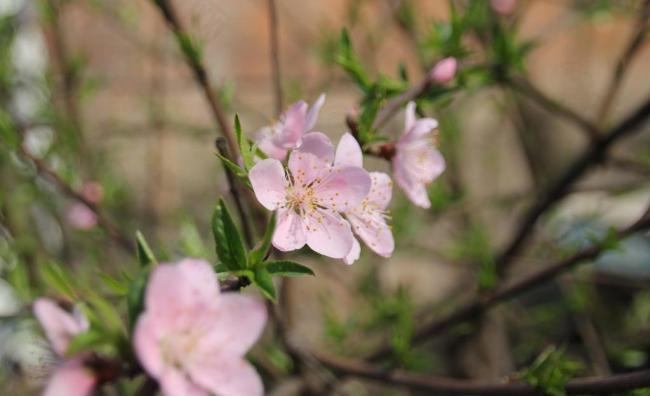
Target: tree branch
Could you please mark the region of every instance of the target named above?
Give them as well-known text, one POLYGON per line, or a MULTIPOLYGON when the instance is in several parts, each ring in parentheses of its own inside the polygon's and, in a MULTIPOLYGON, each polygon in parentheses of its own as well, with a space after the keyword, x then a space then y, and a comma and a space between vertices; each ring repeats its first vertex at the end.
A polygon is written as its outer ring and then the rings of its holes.
POLYGON ((648 32, 648 25, 650 18, 650 0, 645 0, 639 14, 639 18, 636 25, 635 30, 631 39, 621 57, 618 61, 610 79, 607 89, 600 106, 597 116, 597 123, 600 124, 606 122, 613 103, 616 97, 622 81, 625 74, 642 44, 643 40, 648 32))
MULTIPOLYGON (((514 395, 540 395, 540 390, 524 383, 489 383, 412 373, 401 370, 395 370, 389 371, 364 362, 333 356, 319 352, 312 351, 312 355, 319 360, 322 364, 339 373, 349 375, 376 380, 387 384, 407 387, 411 389, 424 391, 428 394, 497 396, 514 395)), ((650 386, 650 369, 636 372, 608 376, 579 378, 567 382, 565 386, 565 392, 571 395, 586 394, 610 394, 650 386)))
POLYGON ((640 129, 641 124, 645 122, 650 115, 650 97, 636 111, 605 135, 598 138, 590 144, 585 150, 567 169, 539 198, 524 214, 512 240, 496 260, 497 269, 501 275, 506 273, 511 263, 531 236, 534 226, 539 218, 558 201, 566 195, 572 185, 594 166, 602 162, 610 147, 619 140, 640 129))
POLYGON ((283 95, 281 73, 279 40, 278 33, 278 24, 277 9, 275 0, 268 0, 269 22, 269 34, 271 59, 272 79, 274 91, 274 103, 275 115, 278 116, 282 111, 284 105, 283 102, 283 95))
MULTIPOLYGON (((480 316, 482 312, 500 303, 508 300, 552 279, 561 273, 578 265, 583 262, 597 258, 607 247, 604 241, 599 244, 595 244, 580 250, 572 255, 536 272, 522 277, 510 283, 487 294, 478 296, 461 306, 451 313, 430 322, 416 331, 412 339, 414 343, 421 342, 444 331, 453 326, 461 323, 470 321, 480 316)), ((638 231, 650 229, 650 216, 647 211, 638 221, 617 233, 618 238, 624 238, 638 231)), ((366 358, 370 360, 378 360, 390 355, 393 350, 389 347, 383 347, 366 358)))
MULTIPOLYGON (((236 159, 239 152, 235 137, 229 122, 212 89, 206 69, 197 56, 192 56, 185 50, 183 50, 186 62, 192 71, 196 82, 202 90, 215 121, 219 127, 223 136, 227 141, 229 149, 236 159)), ((152 0, 158 8, 167 24, 179 43, 187 42, 190 37, 187 32, 183 27, 181 21, 172 5, 171 0, 152 0)))

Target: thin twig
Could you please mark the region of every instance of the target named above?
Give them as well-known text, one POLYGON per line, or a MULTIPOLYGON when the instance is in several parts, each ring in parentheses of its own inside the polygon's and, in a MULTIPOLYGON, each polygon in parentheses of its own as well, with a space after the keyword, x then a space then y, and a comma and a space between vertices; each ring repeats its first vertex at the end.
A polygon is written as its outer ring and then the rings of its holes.
MULTIPOLYGON (((230 151, 236 159, 238 155, 239 151, 234 134, 225 113, 220 104, 211 86, 208 73, 198 56, 192 56, 183 50, 186 62, 192 71, 196 82, 200 86, 207 101, 212 114, 215 121, 219 127, 223 136, 226 140, 230 151)), ((177 41, 180 43, 188 41, 190 36, 184 28, 170 0, 152 0, 160 11, 168 26, 176 37, 177 41)))
POLYGON ((50 180, 67 196, 83 204, 96 214, 97 220, 97 224, 104 229, 111 238, 123 249, 130 253, 134 252, 134 245, 131 239, 124 233, 108 218, 104 214, 100 207, 95 203, 89 200, 80 192, 76 190, 65 181, 41 159, 34 156, 21 147, 20 154, 34 164, 39 174, 45 176, 50 180))
POLYGON ((648 31, 648 25, 650 21, 650 0, 645 0, 639 13, 639 17, 630 41, 615 67, 597 114, 597 124, 602 124, 606 122, 612 106, 620 87, 626 72, 631 64, 633 59, 637 53, 648 31))
POLYGON ((650 97, 627 118, 609 132, 588 145, 584 151, 550 187, 540 195, 538 199, 523 215, 512 240, 496 259, 496 266, 500 274, 506 273, 514 259, 524 246, 531 236, 537 220, 567 194, 573 184, 592 168, 603 161, 609 148, 616 142, 640 129, 641 124, 645 122, 650 115, 650 97))
POLYGON ((428 74, 422 80, 411 88, 389 101, 378 113, 373 123, 372 128, 377 129, 384 125, 404 104, 411 100, 413 100, 425 94, 430 87, 431 87, 432 81, 428 74))
POLYGON ((272 79, 274 91, 274 103, 275 115, 278 116, 281 112, 283 108, 283 95, 281 74, 280 55, 279 41, 277 8, 274 0, 268 0, 269 22, 269 34, 271 59, 272 79))
MULTIPOLYGON (((475 395, 486 396, 493 395, 497 396, 514 395, 540 395, 540 390, 522 382, 502 383, 481 382, 420 374, 413 373, 401 370, 386 370, 364 362, 333 356, 319 352, 312 351, 312 355, 318 359, 321 363, 338 373, 376 380, 390 385, 403 386, 411 389, 424 391, 432 395, 475 395)), ((610 394, 650 386, 650 370, 642 370, 637 372, 607 376, 579 378, 567 382, 565 386, 565 394, 610 394)))
MULTIPOLYGON (((486 294, 478 296, 466 303, 449 314, 426 324, 416 331, 412 339, 414 343, 421 342, 444 331, 455 325, 475 319, 484 311, 500 303, 508 300, 552 279, 561 273, 586 261, 594 259, 606 250, 606 243, 592 245, 582 249, 572 255, 549 266, 513 281, 509 284, 486 294)), ((650 228, 650 217, 647 212, 636 223, 618 232, 618 238, 624 238, 636 232, 650 228)), ((389 356, 392 350, 390 347, 382 347, 367 358, 374 361, 389 356)))
POLYGON ((600 129, 588 120, 574 111, 550 98, 538 89, 527 80, 522 78, 512 77, 508 77, 504 83, 523 95, 531 99, 550 112, 560 116, 575 124, 583 130, 591 140, 596 140, 601 134, 600 129))

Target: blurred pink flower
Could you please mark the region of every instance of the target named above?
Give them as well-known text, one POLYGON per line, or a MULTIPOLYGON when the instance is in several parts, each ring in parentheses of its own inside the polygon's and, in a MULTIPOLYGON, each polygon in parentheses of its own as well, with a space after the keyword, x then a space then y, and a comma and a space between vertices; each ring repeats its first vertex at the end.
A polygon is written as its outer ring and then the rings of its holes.
POLYGON ((439 84, 445 84, 451 81, 454 77, 456 73, 458 65, 456 58, 452 57, 448 57, 437 62, 431 70, 430 75, 431 80, 439 84))
POLYGON ((326 256, 339 259, 345 257, 353 246, 354 239, 350 225, 340 214, 359 205, 370 189, 371 181, 369 174, 359 166, 333 166, 334 150, 332 143, 323 133, 313 132, 304 136, 302 144, 299 149, 292 151, 289 158, 288 174, 277 159, 268 159, 258 162, 249 173, 249 178, 258 201, 267 209, 278 211, 277 223, 272 242, 275 247, 283 252, 299 249, 306 244, 314 251, 326 256))
POLYGON ((217 277, 211 265, 204 260, 185 259, 176 264, 161 264, 152 272, 146 289, 145 310, 139 317, 134 333, 134 345, 136 354, 144 369, 159 382, 164 396, 206 396, 213 394, 224 396, 263 396, 263 382, 254 368, 245 358, 245 354, 259 338, 264 328, 267 318, 264 304, 254 298, 236 293, 220 293, 217 277))
MULTIPOLYGON (((88 329, 89 324, 85 318, 79 314, 73 316, 58 306, 53 300, 41 298, 34 302, 34 314, 43 328, 54 351, 59 357, 63 358, 70 342, 75 335, 88 329)), ((49 379, 44 392, 44 396, 90 396, 96 383, 96 378, 91 370, 83 365, 83 356, 75 356, 62 361, 49 379)))
POLYGON ((490 0, 490 4, 492 9, 496 12, 503 15, 508 15, 512 14, 515 9, 518 0, 490 0))
POLYGON ((319 111, 325 100, 325 95, 321 94, 310 109, 305 101, 300 101, 293 104, 281 115, 279 120, 271 126, 267 126, 262 128, 256 132, 256 139, 261 150, 271 158, 280 160, 284 160, 289 150, 300 146, 303 136, 312 129, 316 122, 319 111))
POLYGON ((89 230, 93 228, 97 225, 97 217, 95 213, 89 208, 84 204, 79 202, 75 202, 68 207, 66 214, 66 218, 69 224, 74 228, 81 230, 89 230))
MULTIPOLYGON (((390 257, 394 249, 394 241, 392 233, 386 221, 387 217, 386 210, 392 195, 392 181, 387 174, 380 172, 370 172, 371 184, 369 192, 359 205, 345 212, 345 216, 351 224, 354 232, 376 253, 384 257, 390 257)), ((335 166, 351 166, 362 167, 363 163, 362 151, 356 139, 351 134, 347 133, 342 136, 337 147, 335 158, 335 166)), ((358 259, 360 252, 359 242, 355 239, 353 245, 344 260, 347 264, 351 264, 358 259)))
POLYGON ((445 169, 445 161, 441 154, 435 146, 431 133, 439 125, 435 119, 429 118, 416 119, 415 111, 416 107, 415 102, 409 102, 406 108, 405 130, 395 146, 395 154, 392 159, 392 164, 395 181, 414 204, 424 208, 430 207, 426 186, 437 178, 445 169))
POLYGON ((93 203, 98 203, 102 200, 103 196, 103 188, 101 184, 97 182, 92 181, 84 184, 82 191, 83 196, 89 201, 93 203))

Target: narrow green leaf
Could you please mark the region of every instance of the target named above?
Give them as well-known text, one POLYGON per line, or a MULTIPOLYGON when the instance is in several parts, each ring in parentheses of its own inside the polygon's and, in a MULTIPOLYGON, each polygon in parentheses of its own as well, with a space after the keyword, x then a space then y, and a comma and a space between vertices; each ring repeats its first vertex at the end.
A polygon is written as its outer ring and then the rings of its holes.
POLYGON ((305 266, 291 261, 280 260, 278 261, 271 261, 266 263, 266 268, 271 275, 278 276, 295 277, 299 276, 308 275, 315 275, 311 269, 305 266))
POLYGON ((247 170, 252 168, 255 164, 254 159, 254 153, 248 140, 242 133, 241 124, 238 115, 235 115, 235 130, 238 143, 244 164, 244 165, 247 170))
POLYGON ((139 262, 142 267, 145 267, 152 263, 157 263, 157 261, 143 234, 139 230, 136 233, 137 256, 139 262))
POLYGON ((250 253, 249 260, 249 266, 253 267, 262 262, 267 254, 268 250, 269 250, 273 234, 275 230, 276 218, 276 214, 274 211, 267 224, 263 238, 258 247, 257 247, 250 253))
POLYGON ((224 273, 229 272, 229 271, 228 267, 224 264, 220 262, 214 266, 215 273, 224 273))
POLYGON ((66 356, 72 356, 82 352, 89 352, 100 346, 108 343, 111 341, 109 336, 105 333, 98 331, 95 329, 90 329, 74 336, 70 342, 66 351, 66 356))
POLYGON ((247 171, 227 158, 219 154, 217 155, 223 163, 226 168, 236 176, 241 179, 244 184, 248 187, 252 189, 252 186, 248 177, 247 171))
POLYGON ((212 222, 213 235, 215 240, 216 250, 218 256, 220 260, 229 270, 233 271, 245 269, 247 265, 246 253, 240 233, 228 211, 223 199, 220 199, 213 213, 212 222))
POLYGON ((276 299, 276 294, 275 287, 273 282, 272 277, 268 270, 262 266, 257 266, 254 270, 254 282, 261 290, 265 297, 273 301, 276 299))
POLYGON ((137 321, 139 314, 143 311, 146 287, 149 275, 149 271, 143 271, 135 277, 129 286, 127 297, 127 307, 129 322, 129 330, 133 330, 137 321))
POLYGON ((62 267, 54 263, 52 263, 42 266, 41 275, 45 283, 60 293, 71 299, 76 299, 76 295, 71 277, 66 273, 62 267))
POLYGON ((117 296, 125 296, 128 292, 128 287, 125 283, 118 280, 105 274, 99 274, 100 279, 102 280, 104 284, 111 292, 117 296))

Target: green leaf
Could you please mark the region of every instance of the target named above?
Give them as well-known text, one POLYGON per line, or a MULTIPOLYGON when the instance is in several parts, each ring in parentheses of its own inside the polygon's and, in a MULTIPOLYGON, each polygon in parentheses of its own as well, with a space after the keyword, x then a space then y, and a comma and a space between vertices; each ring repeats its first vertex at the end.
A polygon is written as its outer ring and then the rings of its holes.
POLYGON ((255 156, 250 144, 247 138, 242 133, 240 121, 238 115, 235 115, 235 130, 238 143, 244 164, 245 168, 248 170, 252 168, 255 164, 254 158, 255 156))
POLYGON ((582 371, 582 366, 577 362, 569 360, 565 355, 563 349, 558 349, 554 346, 550 346, 540 354, 530 367, 526 368, 520 373, 520 377, 532 386, 538 389, 547 395, 556 396, 565 396, 565 385, 569 380, 582 371))
POLYGON ((228 170, 236 176, 241 179, 244 184, 248 187, 252 189, 252 186, 248 177, 248 174, 245 169, 242 168, 238 165, 222 155, 217 153, 216 155, 218 156, 228 170))
POLYGON ((122 282, 108 275, 104 274, 99 274, 100 279, 102 280, 104 284, 114 295, 119 296, 125 296, 128 292, 128 286, 122 282))
POLYGON ((265 297, 273 301, 276 299, 276 293, 274 284, 270 272, 263 266, 258 266, 254 268, 254 282, 260 289, 265 297))
POLYGON ((229 272, 229 271, 228 267, 224 264, 220 262, 214 266, 215 273, 224 273, 229 272))
POLYGON ((142 267, 145 267, 152 263, 158 263, 152 251, 143 235, 139 230, 136 233, 137 256, 139 262, 142 267))
POLYGON ((132 281, 129 286, 127 297, 127 307, 129 323, 129 328, 132 332, 137 321, 139 314, 143 311, 146 287, 149 275, 149 272, 145 270, 136 276, 132 281))
POLYGON ((267 224, 263 238, 259 246, 252 251, 251 252, 249 258, 249 266, 253 267, 262 262, 267 254, 270 247, 273 234, 275 230, 276 218, 276 214, 274 211, 267 224))
POLYGON ((51 263, 46 265, 42 266, 41 275, 46 284, 67 297, 74 300, 77 296, 74 288, 72 279, 69 274, 66 273, 62 267, 54 263, 51 263))
POLYGON ((340 36, 338 52, 336 58, 337 63, 343 68, 354 82, 358 85, 361 90, 366 91, 369 89, 371 85, 370 80, 365 71, 358 57, 354 54, 351 42, 347 30, 343 29, 340 36))
POLYGON ((272 261, 266 263, 266 268, 271 275, 278 276, 295 277, 299 276, 308 275, 315 275, 311 269, 303 265, 294 262, 282 260, 272 261))
POLYGON ((112 338, 105 333, 92 328, 74 336, 69 344, 65 354, 67 356, 72 356, 82 352, 91 351, 110 342, 112 338))
POLYGON ((220 199, 213 213, 212 220, 212 229, 216 247, 216 252, 221 262, 231 271, 241 270, 247 268, 247 261, 245 248, 240 234, 223 200, 224 199, 220 199))

